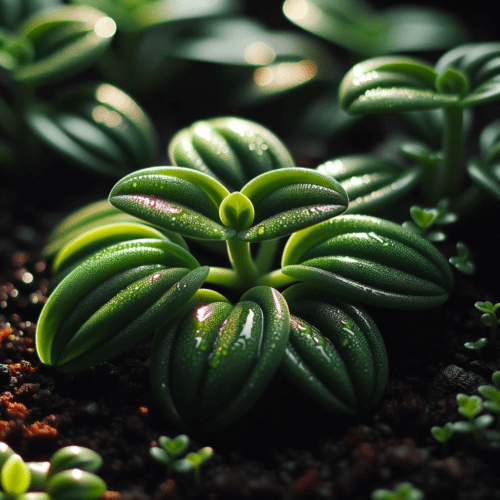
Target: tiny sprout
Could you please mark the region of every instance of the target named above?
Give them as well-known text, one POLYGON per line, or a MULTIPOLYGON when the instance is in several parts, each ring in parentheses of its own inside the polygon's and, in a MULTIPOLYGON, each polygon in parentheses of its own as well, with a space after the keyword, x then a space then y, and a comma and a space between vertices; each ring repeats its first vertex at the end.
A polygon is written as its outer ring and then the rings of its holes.
POLYGON ((480 447, 482 443, 482 438, 481 431, 490 425, 494 419, 492 415, 484 415, 476 417, 483 409, 482 399, 478 396, 468 396, 465 394, 459 393, 456 398, 459 406, 458 411, 469 420, 466 422, 457 422, 453 424, 453 430, 462 433, 472 433, 474 437, 477 446, 480 447))
POLYGON ((484 407, 491 412, 497 414, 497 431, 500 431, 500 371, 498 371, 493 374, 492 379, 494 386, 488 385, 483 385, 478 388, 478 392, 487 400, 482 403, 484 407))
POLYGON ((453 425, 450 421, 443 426, 444 427, 435 426, 431 428, 431 433, 435 440, 443 444, 446 453, 447 441, 450 439, 454 432, 453 425))
POLYGON ((482 357, 482 354, 481 349, 485 347, 488 343, 488 339, 486 338, 481 338, 474 342, 468 342, 464 343, 464 347, 468 349, 477 351, 479 359, 483 358, 482 357))
POLYGON ((28 490, 31 480, 31 474, 29 468, 20 456, 16 454, 12 454, 4 463, 1 472, 1 483, 3 492, 7 493, 7 498, 18 499, 28 490))
POLYGON ((424 500, 424 493, 410 483, 400 483, 394 491, 383 489, 378 489, 372 492, 372 500, 424 500))
POLYGON ((189 445, 189 438, 185 435, 180 435, 172 439, 165 436, 160 437, 158 441, 161 447, 154 447, 150 449, 151 456, 157 461, 167 465, 167 475, 171 476, 173 471, 180 472, 186 472, 190 470, 194 471, 195 484, 199 490, 201 482, 200 473, 200 466, 213 455, 213 449, 209 447, 205 447, 195 452, 188 453, 184 458, 175 459, 180 455, 184 453, 189 445))
POLYGON ((430 228, 437 225, 445 225, 454 223, 457 219, 457 215, 449 210, 449 200, 443 199, 433 208, 423 208, 419 206, 412 206, 410 209, 410 214, 413 220, 404 222, 403 226, 418 234, 433 243, 444 241, 447 237, 443 231, 429 231, 430 228))
POLYGON ((500 307, 500 303, 495 304, 494 306, 492 302, 486 301, 488 302, 475 302, 475 308, 484 313, 481 317, 481 322, 486 326, 490 326, 490 343, 492 344, 496 341, 497 337, 497 326, 500 321, 496 315, 496 310, 500 307))
POLYGON ((475 271, 475 264, 468 259, 469 255, 469 250, 467 246, 462 242, 458 242, 456 246, 457 250, 457 256, 449 257, 449 262, 457 268, 457 270, 467 275, 472 275, 475 271))

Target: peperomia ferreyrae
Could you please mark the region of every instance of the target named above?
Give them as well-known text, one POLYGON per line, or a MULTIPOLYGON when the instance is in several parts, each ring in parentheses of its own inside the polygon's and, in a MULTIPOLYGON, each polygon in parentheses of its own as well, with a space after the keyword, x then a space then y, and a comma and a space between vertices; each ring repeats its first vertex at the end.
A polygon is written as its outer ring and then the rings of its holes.
POLYGON ((151 359, 151 382, 158 405, 168 419, 182 427, 211 431, 228 425, 244 413, 258 398, 279 367, 300 387, 331 410, 349 414, 372 410, 383 394, 387 380, 387 356, 382 338, 372 319, 357 301, 384 307, 418 309, 442 305, 452 289, 452 276, 446 259, 426 239, 394 223, 374 217, 341 214, 348 208, 348 196, 342 185, 327 172, 293 166, 288 150, 274 134, 257 124, 231 116, 198 123, 175 136, 169 149, 177 166, 150 167, 127 175, 112 188, 109 199, 114 209, 103 202, 80 211, 57 227, 45 251, 55 258, 56 279, 60 281, 44 307, 37 329, 37 350, 42 361, 63 371, 81 370, 115 356, 156 330, 151 359), (226 244, 228 264, 201 266, 187 248, 192 242, 209 240, 226 244), (289 236, 279 268, 273 268, 281 237, 289 236), (225 294, 203 287, 203 283, 224 289, 225 294))

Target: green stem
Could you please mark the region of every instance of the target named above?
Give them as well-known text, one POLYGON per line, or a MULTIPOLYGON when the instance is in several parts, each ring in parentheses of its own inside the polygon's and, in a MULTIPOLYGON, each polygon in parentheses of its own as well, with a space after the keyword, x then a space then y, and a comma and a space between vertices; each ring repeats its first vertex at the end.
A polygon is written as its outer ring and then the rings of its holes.
POLYGON ((268 272, 272 269, 272 265, 278 248, 279 239, 275 239, 273 240, 265 241, 260 244, 255 260, 255 264, 259 274, 263 274, 268 272))
POLYGON ((441 198, 455 195, 459 193, 464 170, 463 157, 463 110, 457 106, 450 106, 444 110, 445 118, 445 122, 443 140, 443 152, 444 158, 437 168, 435 181, 432 192, 432 197, 434 202, 438 202, 441 198))
POLYGON ((224 268, 218 267, 210 267, 209 273, 204 283, 208 283, 225 286, 232 288, 238 288, 238 277, 235 271, 231 269, 224 268))
POLYGON ((282 273, 281 270, 276 270, 259 277, 257 281, 257 285, 263 285, 270 286, 276 288, 281 288, 297 282, 297 280, 282 273))
POLYGON ((236 273, 239 286, 252 287, 258 275, 258 271, 252 259, 250 248, 250 243, 240 240, 236 236, 226 241, 229 258, 232 266, 236 273))

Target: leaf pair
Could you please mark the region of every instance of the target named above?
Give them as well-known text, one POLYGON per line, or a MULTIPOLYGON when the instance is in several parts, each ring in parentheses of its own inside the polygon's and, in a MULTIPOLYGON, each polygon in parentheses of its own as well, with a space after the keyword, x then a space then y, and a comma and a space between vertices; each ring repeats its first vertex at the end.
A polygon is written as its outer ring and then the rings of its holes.
POLYGON ((465 45, 452 50, 442 56, 434 68, 418 60, 402 56, 382 57, 367 60, 356 65, 347 73, 340 85, 339 96, 342 108, 350 113, 361 113, 420 110, 439 108, 446 108, 452 106, 464 108, 486 103, 497 99, 500 95, 500 43, 484 43, 465 45))
POLYGON ((177 167, 154 167, 131 174, 119 181, 111 191, 109 199, 112 204, 124 211, 159 226, 186 236, 204 239, 224 240, 236 237, 244 241, 255 242, 278 238, 333 217, 347 208, 348 198, 341 185, 328 175, 301 168, 288 168, 264 173, 247 183, 235 197, 224 186, 212 177, 194 170, 177 167))

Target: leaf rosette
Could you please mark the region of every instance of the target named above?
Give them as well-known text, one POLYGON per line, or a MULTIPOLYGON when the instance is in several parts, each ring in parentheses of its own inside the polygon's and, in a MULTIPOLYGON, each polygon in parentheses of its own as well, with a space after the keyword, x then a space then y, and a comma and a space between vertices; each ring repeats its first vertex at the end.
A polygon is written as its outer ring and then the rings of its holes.
POLYGON ((101 250, 74 269, 57 287, 50 296, 41 313, 36 331, 36 348, 42 362, 53 366, 62 371, 74 371, 84 369, 104 361, 122 352, 144 338, 160 325, 173 319, 181 307, 189 301, 208 275, 209 267, 200 267, 196 259, 178 245, 160 239, 140 239, 116 244, 101 250))
POLYGON ((255 209, 255 215, 251 226, 239 232, 237 237, 244 241, 255 242, 273 239, 284 236, 331 218, 345 211, 349 203, 348 196, 340 184, 332 176, 309 169, 297 167, 268 172, 260 175, 248 183, 242 188, 241 193, 249 199, 255 209))
POLYGON ((195 295, 183 320, 171 328, 161 328, 156 333, 153 342, 151 364, 151 380, 153 391, 159 406, 167 418, 178 425, 212 431, 228 425, 244 413, 255 401, 265 388, 281 363, 288 340, 290 319, 287 304, 279 292, 269 287, 254 287, 246 292, 234 307, 222 295, 209 290, 201 290, 195 295))
POLYGON ((65 6, 40 11, 32 15, 20 28, 17 33, 20 39, 24 39, 33 46, 36 56, 33 60, 17 66, 13 69, 13 78, 19 82, 36 86, 61 80, 77 73, 85 69, 97 60, 104 52, 111 42, 116 30, 116 24, 112 19, 100 11, 87 6, 65 6))
POLYGON ((415 187, 422 175, 422 170, 419 166, 404 169, 394 161, 370 155, 351 155, 330 160, 320 165, 316 168, 318 172, 332 176, 338 181, 345 190, 349 198, 349 205, 346 212, 350 214, 361 213, 369 213, 402 197, 415 187))
POLYGON ((112 189, 109 198, 111 204, 123 211, 161 227, 178 233, 184 236, 204 239, 223 240, 234 236, 235 230, 224 225, 219 217, 219 208, 222 202, 230 193, 222 184, 208 175, 188 168, 172 167, 153 167, 132 173, 121 179, 112 189))
POLYGON ((103 175, 118 178, 132 171, 150 166, 155 163, 157 152, 157 138, 155 129, 147 115, 131 97, 115 86, 104 84, 77 87, 68 91, 51 104, 37 104, 30 106, 26 113, 26 121, 35 135, 49 147, 79 166, 103 175))
POLYGON ((345 215, 327 221, 296 233, 290 237, 283 254, 281 273, 295 279, 318 286, 338 295, 369 304, 400 309, 417 309, 437 306, 446 301, 452 288, 453 281, 450 267, 440 252, 430 243, 421 237, 395 223, 373 217, 357 215, 345 215))
POLYGON ((168 147, 169 156, 173 164, 182 167, 195 169, 211 176, 223 184, 231 191, 238 191, 249 181, 260 174, 279 168, 290 168, 295 166, 291 154, 282 142, 269 130, 254 122, 234 117, 222 117, 213 119, 196 122, 189 127, 178 132, 172 139, 168 147))
POLYGON ((385 389, 388 378, 388 364, 387 355, 383 340, 374 322, 361 306, 348 303, 339 298, 306 284, 298 284, 287 289, 283 294, 290 309, 290 338, 281 367, 286 376, 301 390, 331 411, 342 414, 354 414, 371 410, 379 401, 385 389))

